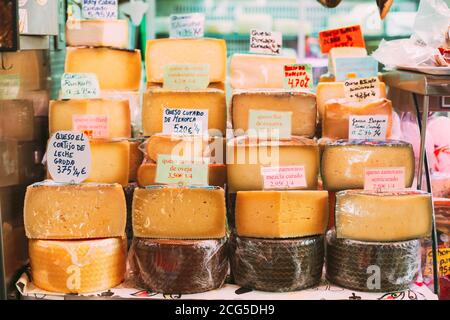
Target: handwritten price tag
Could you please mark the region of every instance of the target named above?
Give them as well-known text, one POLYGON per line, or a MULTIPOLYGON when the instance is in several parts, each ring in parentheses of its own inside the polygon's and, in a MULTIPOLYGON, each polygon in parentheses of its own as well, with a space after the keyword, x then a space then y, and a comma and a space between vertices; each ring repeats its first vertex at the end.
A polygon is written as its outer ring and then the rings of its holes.
POLYGON ((200 38, 204 36, 205 15, 201 13, 194 13, 190 14, 176 14, 170 15, 170 38, 200 38))
POLYGON ((344 81, 350 78, 362 78, 377 77, 378 73, 378 62, 372 57, 368 56, 369 57, 341 57, 335 59, 335 81, 344 81))
POLYGON ((209 72, 210 68, 209 64, 173 64, 164 66, 163 83, 163 87, 168 89, 175 90, 202 90, 207 88, 209 84, 209 72))
POLYGON ((83 132, 88 138, 96 138, 100 139, 104 138, 108 138, 109 134, 108 133, 108 117, 105 115, 73 115, 72 120, 72 130, 79 132, 83 132))
POLYGON ((171 135, 201 135, 205 133, 208 129, 208 110, 198 109, 184 109, 168 108, 164 108, 163 125, 163 133, 171 135))
POLYGON ((90 73, 64 73, 61 78, 61 91, 62 99, 83 99, 100 98, 100 92, 98 80, 96 74, 90 73))
MULTIPOLYGON (((437 255, 437 260, 439 272, 440 276, 443 277, 450 275, 450 248, 438 248, 437 255)), ((429 266, 427 272, 428 270, 427 274, 432 274, 432 264, 433 258, 431 249, 429 249, 428 251, 427 249, 426 261, 426 265, 429 266)))
POLYGON ((354 25, 356 26, 351 26, 337 29, 327 30, 319 32, 319 41, 322 54, 323 53, 328 53, 331 48, 338 47, 365 47, 365 42, 362 34, 360 25, 354 25))
POLYGON ((268 54, 277 55, 281 53, 282 45, 282 32, 266 31, 252 29, 250 33, 250 53, 268 54))
POLYGON ((263 136, 268 137, 277 137, 283 139, 288 139, 291 137, 292 119, 292 112, 279 112, 267 110, 250 110, 249 113, 248 135, 251 137, 263 136))
POLYGON ((379 81, 377 77, 372 77, 370 78, 366 78, 350 79, 344 82, 344 90, 345 98, 349 101, 355 101, 359 102, 380 99, 380 86, 379 81))
POLYGON ((65 183, 80 183, 86 179, 89 175, 91 163, 91 154, 89 142, 83 133, 72 131, 58 131, 50 138, 47 149, 47 163, 50 174, 54 181, 65 183))
POLYGON ((310 64, 294 64, 290 65, 284 65, 284 89, 288 90, 305 89, 312 89, 313 84, 312 75, 312 68, 310 64))
POLYGON ((170 155, 159 154, 157 161, 157 166, 155 182, 163 184, 174 184, 193 185, 208 186, 208 168, 209 158, 204 158, 188 159, 181 157, 170 155))
POLYGON ((264 189, 285 189, 305 187, 308 185, 306 183, 305 170, 304 166, 284 166, 280 167, 261 167, 261 174, 263 179, 263 183, 264 189))
POLYGON ((388 115, 364 116, 360 116, 350 115, 349 120, 349 139, 359 139, 386 140, 386 136, 388 121, 388 115))
POLYGON ((9 74, 5 75, 0 75, 0 99, 3 100, 10 100, 17 99, 19 93, 20 87, 20 76, 17 74, 9 74))
POLYGON ((403 190, 405 187, 405 167, 393 167, 391 168, 365 168, 364 190, 379 191, 394 191, 403 190))
POLYGON ((118 19, 118 0, 82 0, 82 17, 86 19, 118 19))

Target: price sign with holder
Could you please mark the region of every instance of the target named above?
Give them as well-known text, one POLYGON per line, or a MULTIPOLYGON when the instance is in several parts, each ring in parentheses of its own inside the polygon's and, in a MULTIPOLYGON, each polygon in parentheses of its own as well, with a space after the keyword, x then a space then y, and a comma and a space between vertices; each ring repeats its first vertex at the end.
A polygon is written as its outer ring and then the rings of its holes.
POLYGON ((171 155, 158 154, 155 182, 163 184, 175 184, 199 186, 208 186, 208 170, 209 158, 196 158, 192 159, 171 155))

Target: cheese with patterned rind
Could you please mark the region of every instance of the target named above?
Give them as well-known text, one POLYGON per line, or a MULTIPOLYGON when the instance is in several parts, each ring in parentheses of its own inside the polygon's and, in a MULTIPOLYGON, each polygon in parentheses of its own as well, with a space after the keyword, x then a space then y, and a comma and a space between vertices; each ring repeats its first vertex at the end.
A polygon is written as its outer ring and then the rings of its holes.
POLYGON ((69 19, 66 24, 66 38, 67 46, 111 47, 118 48, 128 48, 128 31, 129 29, 128 20, 123 19, 111 20, 87 20, 69 19))

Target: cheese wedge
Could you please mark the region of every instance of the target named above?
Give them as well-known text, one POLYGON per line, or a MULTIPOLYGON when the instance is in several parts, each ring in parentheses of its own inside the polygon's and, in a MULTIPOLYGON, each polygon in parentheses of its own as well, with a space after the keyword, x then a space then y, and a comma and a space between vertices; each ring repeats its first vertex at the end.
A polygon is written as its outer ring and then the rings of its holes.
POLYGON ((241 191, 237 193, 235 213, 236 220, 237 234, 244 237, 263 238, 285 238, 304 237, 314 235, 324 234, 326 230, 328 222, 328 191, 241 191))
POLYGON ((50 101, 49 118, 49 131, 51 135, 57 131, 66 130, 71 130, 87 132, 89 137, 102 139, 125 138, 131 137, 130 110, 128 101, 124 100, 84 99, 78 99, 74 100, 56 100, 50 101))
POLYGON ((66 52, 65 73, 96 73, 101 90, 128 90, 132 91, 139 90, 141 77, 141 54, 139 50, 129 50, 105 48, 86 48, 68 47, 66 52))
POLYGON ((9 139, 21 141, 31 141, 35 139, 34 110, 33 105, 30 101, 24 100, 0 100, 0 139, 9 139))
POLYGON ((337 238, 342 238, 365 241, 401 241, 426 237, 431 234, 432 204, 431 195, 427 193, 419 191, 395 192, 386 192, 382 193, 359 190, 340 191, 336 195, 336 209, 335 213, 337 238))
POLYGON ((293 136, 291 140, 258 140, 244 136, 240 136, 229 140, 227 143, 227 179, 230 192, 258 190, 263 190, 264 183, 261 171, 262 167, 304 166, 304 170, 306 185, 303 187, 294 187, 294 189, 302 189, 313 190, 317 188, 319 165, 319 148, 316 142, 310 139, 293 136))
POLYGON ((296 64, 296 57, 275 56, 251 54, 234 54, 231 59, 230 66, 230 78, 231 87, 235 89, 273 88, 283 88, 284 84, 284 66, 288 64, 296 64))
POLYGON ((150 136, 154 134, 163 132, 164 109, 168 108, 171 109, 208 110, 208 123, 209 135, 216 135, 224 136, 226 127, 226 104, 225 91, 220 89, 212 88, 208 88, 204 90, 194 90, 188 91, 176 90, 176 91, 160 88, 162 87, 154 86, 149 88, 144 95, 142 113, 142 123, 144 136, 150 136))
POLYGON ((410 187, 413 183, 415 171, 415 161, 413 149, 411 144, 406 142, 394 140, 381 141, 365 140, 352 141, 344 140, 324 143, 321 164, 321 174, 324 189, 331 191, 335 191, 349 189, 364 189, 365 169, 372 168, 395 168, 400 167, 405 169, 405 187, 410 187))
MULTIPOLYGON (((157 185, 155 181, 156 175, 156 170, 157 166, 156 163, 150 162, 143 162, 139 167, 137 174, 137 180, 140 187, 144 187, 148 186, 157 185)), ((208 164, 208 185, 213 186, 224 187, 226 180, 227 176, 226 169, 226 165, 222 164, 208 164)))
POLYGON ((291 113, 291 131, 292 135, 313 137, 316 129, 316 120, 317 116, 316 99, 315 94, 311 93, 297 92, 292 92, 276 89, 250 89, 246 90, 237 90, 233 91, 231 107, 232 123, 236 136, 239 131, 243 133, 249 129, 250 112, 257 111, 261 112, 265 111, 286 112, 291 113))
POLYGON ((165 39, 155 39, 147 41, 146 58, 147 82, 151 82, 162 83, 164 78, 164 70, 165 66, 175 64, 208 64, 210 69, 209 82, 225 82, 226 78, 226 42, 222 39, 205 38, 195 39, 175 39, 167 38, 165 39))
POLYGON ((361 57, 365 57, 367 56, 367 52, 366 48, 354 47, 335 47, 330 49, 328 57, 328 72, 334 75, 335 75, 336 67, 336 58, 344 58, 361 57))
POLYGON ((389 139, 392 131, 392 117, 393 110, 391 101, 386 99, 382 99, 366 102, 348 102, 343 99, 338 100, 329 100, 324 107, 324 114, 322 124, 322 137, 334 139, 348 139, 349 135, 349 120, 350 116, 384 115, 388 117, 386 132, 386 138, 389 139))
MULTIPOLYGON (((344 82, 334 82, 334 76, 332 81, 329 77, 327 81, 321 80, 318 84, 316 89, 317 105, 318 110, 320 119, 324 118, 323 117, 324 111, 324 107, 327 102, 332 99, 341 99, 345 98, 344 82)), ((379 83, 380 87, 380 98, 386 98, 386 88, 385 83, 380 81, 379 83)))
POLYGON ((159 154, 180 156, 192 159, 200 157, 205 157, 209 158, 210 163, 217 163, 224 164, 224 159, 225 139, 221 137, 191 136, 173 136, 161 134, 156 134, 147 139, 146 144, 146 152, 147 158, 155 162, 156 162, 159 154))
POLYGON ((107 239, 84 240, 57 241, 53 240, 29 240, 29 252, 31 268, 31 273, 34 285, 44 290, 59 293, 87 293, 110 289, 120 284, 124 279, 126 264, 126 254, 127 246, 126 239, 122 238, 105 238, 107 239))
POLYGON ((142 189, 136 189, 134 193, 132 213, 134 236, 146 238, 196 239, 204 239, 221 238, 225 236, 226 213, 224 189, 216 187, 195 188, 185 187, 181 188, 175 187, 152 186, 154 187, 142 189))
POLYGON ((35 239, 55 239, 53 240, 119 237, 125 236, 126 212, 125 198, 122 186, 115 184, 59 184, 48 180, 28 186, 25 198, 24 209, 24 221, 27 238, 35 239))
POLYGON ((129 28, 127 20, 83 20, 69 19, 66 24, 66 38, 67 46, 79 46, 102 47, 127 48, 128 46, 128 30, 129 28))

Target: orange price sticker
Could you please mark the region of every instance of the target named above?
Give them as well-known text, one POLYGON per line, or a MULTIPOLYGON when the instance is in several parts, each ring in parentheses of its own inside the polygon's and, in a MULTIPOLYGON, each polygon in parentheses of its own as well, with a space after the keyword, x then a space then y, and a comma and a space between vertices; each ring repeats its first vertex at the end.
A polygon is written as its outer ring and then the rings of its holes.
POLYGON ((327 30, 319 32, 319 41, 322 54, 323 53, 328 53, 332 48, 337 47, 365 47, 365 42, 362 33, 360 25, 354 25, 356 26, 351 26, 337 29, 327 30))

